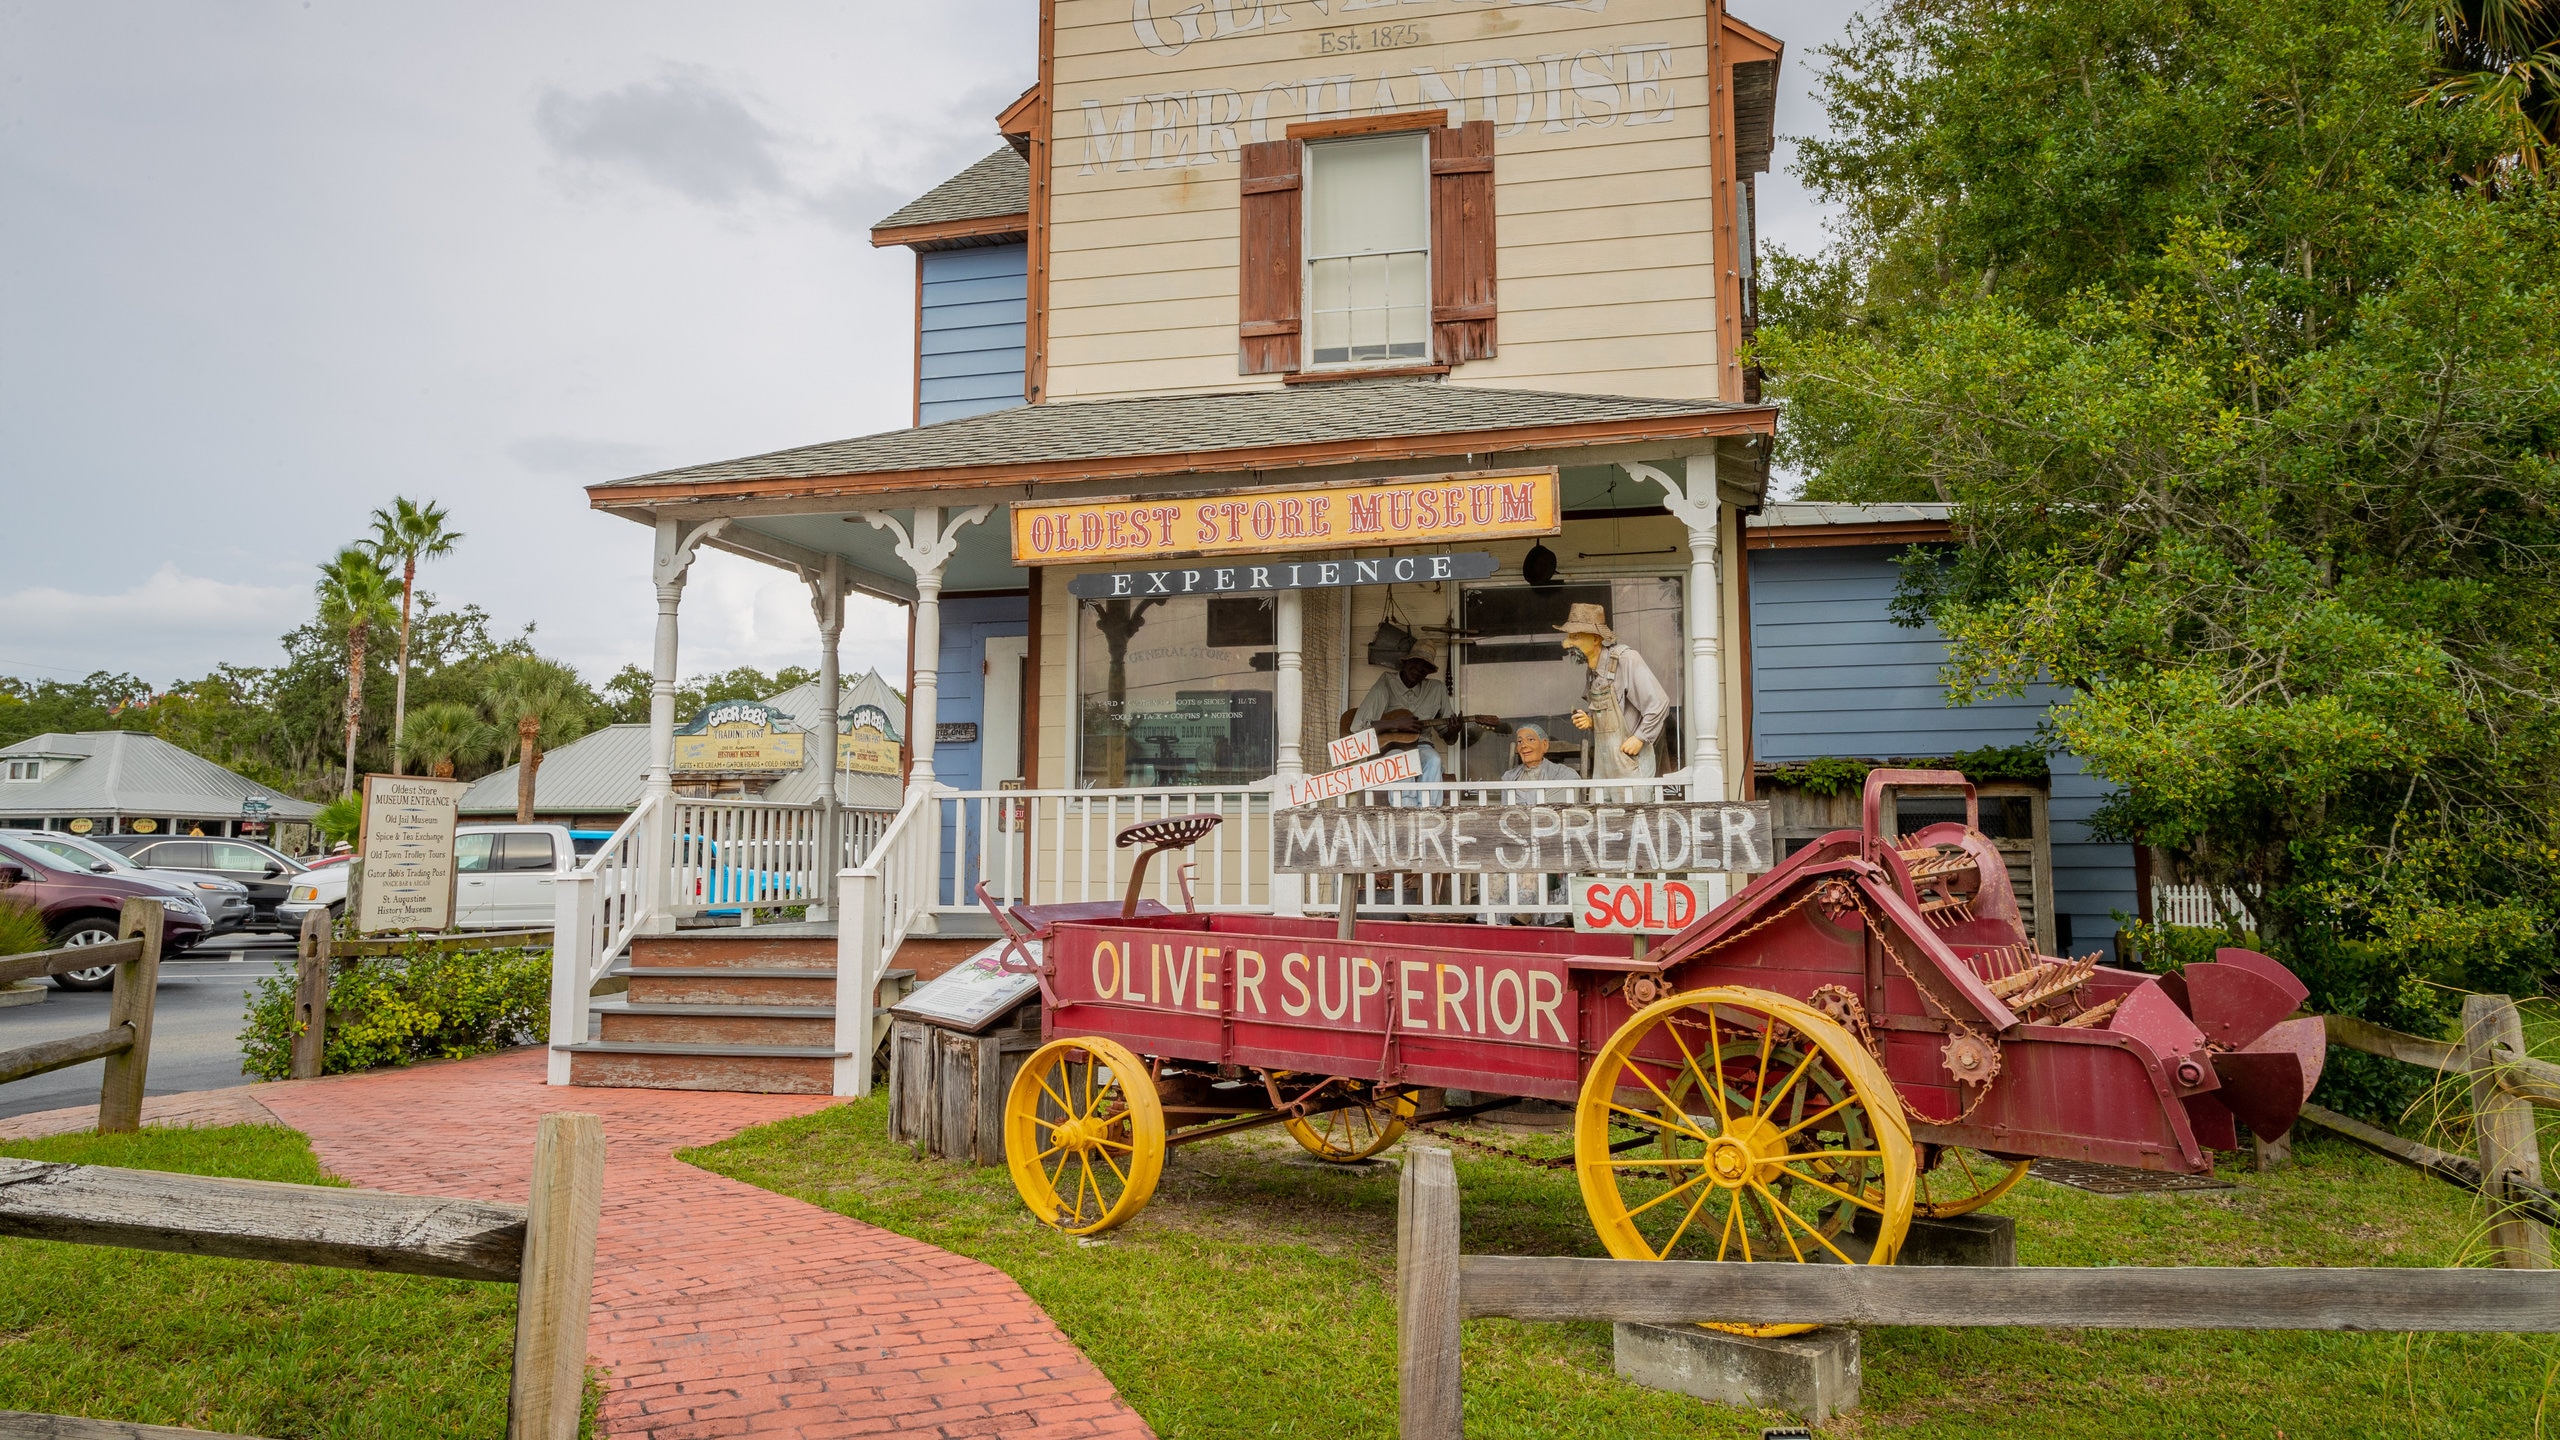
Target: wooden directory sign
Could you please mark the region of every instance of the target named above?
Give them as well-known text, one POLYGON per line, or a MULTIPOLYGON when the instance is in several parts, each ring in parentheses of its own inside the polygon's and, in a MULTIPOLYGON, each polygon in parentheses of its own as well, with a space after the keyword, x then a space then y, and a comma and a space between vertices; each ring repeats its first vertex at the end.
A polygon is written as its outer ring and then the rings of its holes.
POLYGON ((436 778, 374 774, 365 777, 362 833, 358 852, 364 864, 363 883, 353 896, 357 933, 371 934, 395 931, 439 931, 450 927, 454 911, 456 834, 459 802, 469 782, 436 778))

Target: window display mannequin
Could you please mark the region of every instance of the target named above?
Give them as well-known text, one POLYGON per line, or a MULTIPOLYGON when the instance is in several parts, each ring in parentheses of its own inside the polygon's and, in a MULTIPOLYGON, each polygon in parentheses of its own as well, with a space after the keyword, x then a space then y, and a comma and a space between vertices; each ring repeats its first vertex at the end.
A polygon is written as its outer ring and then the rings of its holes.
POLYGON ((1564 635, 1563 649, 1579 658, 1589 671, 1583 707, 1572 712, 1574 726, 1591 733, 1592 780, 1650 779, 1659 773, 1655 745, 1667 718, 1671 700, 1641 655, 1632 647, 1619 641, 1607 621, 1604 607, 1595 603, 1576 603, 1564 624, 1554 627, 1564 635))
POLYGON ((1344 733, 1352 733, 1380 724, 1382 717, 1393 711, 1405 711, 1422 724, 1425 730, 1453 740, 1466 725, 1498 728, 1501 722, 1493 716, 1461 716, 1443 680, 1436 678, 1437 664, 1417 651, 1406 655, 1393 670, 1378 677, 1353 715, 1344 733))
MULTIPOLYGON (((1548 758, 1551 742, 1541 725, 1523 722, 1516 727, 1514 745, 1517 761, 1501 777, 1505 782, 1554 780, 1578 781, 1581 777, 1574 771, 1548 758)), ((1509 804, 1571 803, 1573 791, 1541 791, 1515 791, 1502 798, 1509 804)))

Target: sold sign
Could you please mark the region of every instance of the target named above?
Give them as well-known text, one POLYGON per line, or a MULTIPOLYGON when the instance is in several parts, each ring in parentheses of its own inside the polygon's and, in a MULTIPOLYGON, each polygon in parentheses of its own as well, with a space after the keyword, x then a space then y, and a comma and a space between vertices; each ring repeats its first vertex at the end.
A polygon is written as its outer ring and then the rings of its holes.
POLYGON ((1696 889, 1686 881, 1592 877, 1578 877, 1568 881, 1568 893, 1576 931, 1598 933, 1670 933, 1682 930, 1699 917, 1704 908, 1696 889))

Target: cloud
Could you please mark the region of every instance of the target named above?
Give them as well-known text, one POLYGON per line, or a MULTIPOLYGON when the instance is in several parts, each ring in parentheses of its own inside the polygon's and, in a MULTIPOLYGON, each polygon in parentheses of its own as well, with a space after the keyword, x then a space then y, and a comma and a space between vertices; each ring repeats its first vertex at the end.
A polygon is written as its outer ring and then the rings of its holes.
POLYGON ((589 482, 627 477, 647 471, 656 452, 655 447, 638 443, 588 439, 552 434, 527 437, 507 445, 505 453, 526 467, 541 473, 563 475, 589 482))
POLYGON ((625 175, 670 190, 693 201, 718 208, 734 208, 746 199, 780 195, 790 190, 779 152, 789 142, 751 110, 745 100, 723 89, 700 67, 669 66, 657 77, 586 97, 548 88, 535 103, 536 130, 555 154, 574 170, 590 176, 625 175))
POLYGON ((8 636, 0 642, 0 670, 48 676, 81 675, 97 668, 102 655, 155 681, 200 676, 219 662, 270 663, 278 657, 278 636, 309 616, 313 601, 308 585, 259 585, 185 574, 173 563, 164 563, 140 584, 117 594, 83 594, 49 586, 33 586, 0 596, 0 613, 12 617, 8 636))

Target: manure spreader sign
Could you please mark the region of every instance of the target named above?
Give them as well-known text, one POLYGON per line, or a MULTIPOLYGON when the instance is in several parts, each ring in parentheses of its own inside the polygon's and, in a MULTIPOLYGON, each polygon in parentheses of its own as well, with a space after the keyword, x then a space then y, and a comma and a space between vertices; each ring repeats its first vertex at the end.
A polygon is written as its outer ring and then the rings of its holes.
POLYGON ((365 867, 356 895, 356 929, 363 934, 403 931, 439 931, 449 927, 453 918, 458 801, 469 786, 464 781, 374 774, 364 778, 360 856, 365 867))
POLYGON ((1284 873, 1424 872, 1581 875, 1585 876, 1703 872, 1756 873, 1770 869, 1777 857, 1768 801, 1679 803, 1486 805, 1285 810, 1274 815, 1275 869, 1284 873))

